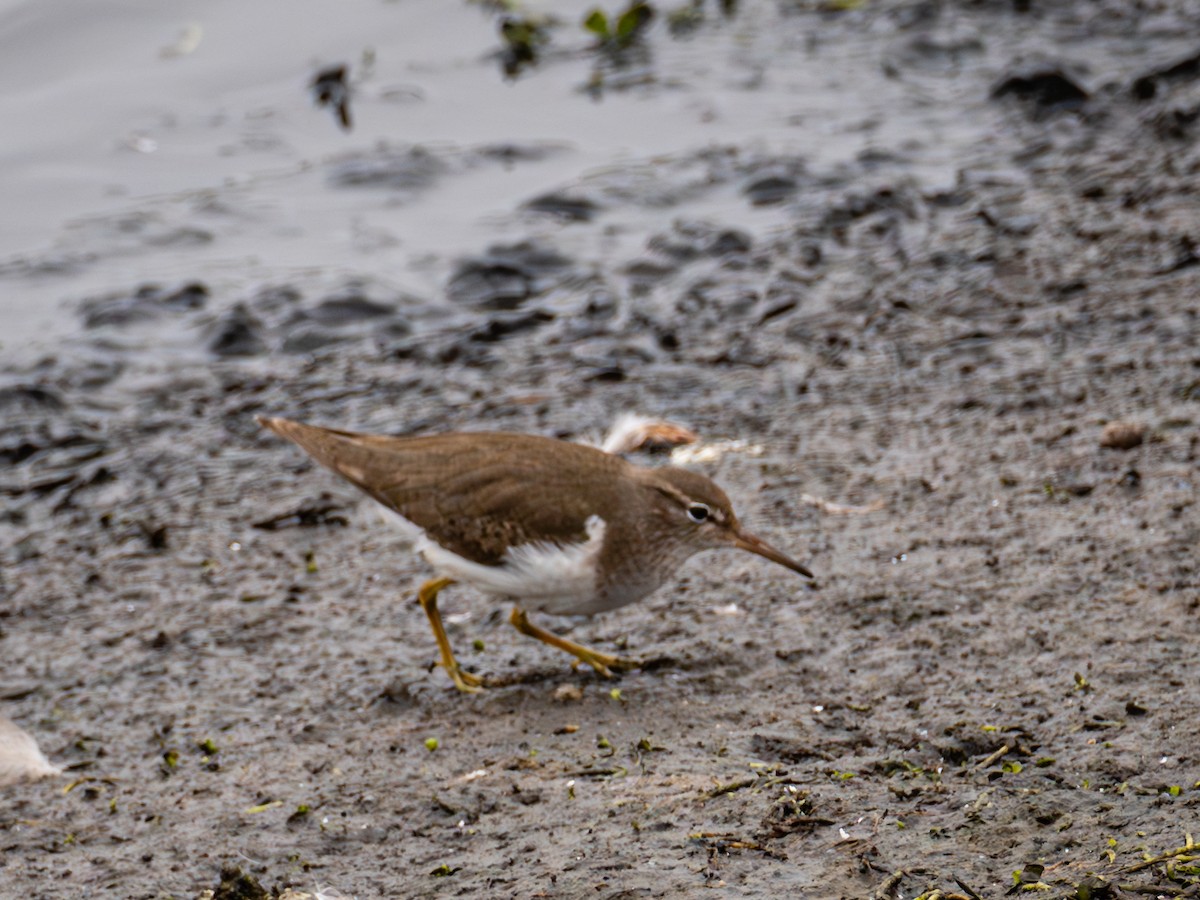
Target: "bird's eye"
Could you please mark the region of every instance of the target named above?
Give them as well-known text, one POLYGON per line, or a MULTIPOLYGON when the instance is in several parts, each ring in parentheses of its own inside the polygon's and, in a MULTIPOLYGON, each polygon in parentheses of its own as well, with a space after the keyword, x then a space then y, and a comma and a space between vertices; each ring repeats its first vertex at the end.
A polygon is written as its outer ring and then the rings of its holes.
POLYGON ((710 510, 708 506, 700 503, 693 503, 687 507, 687 514, 690 520, 696 523, 704 522, 709 518, 710 510))

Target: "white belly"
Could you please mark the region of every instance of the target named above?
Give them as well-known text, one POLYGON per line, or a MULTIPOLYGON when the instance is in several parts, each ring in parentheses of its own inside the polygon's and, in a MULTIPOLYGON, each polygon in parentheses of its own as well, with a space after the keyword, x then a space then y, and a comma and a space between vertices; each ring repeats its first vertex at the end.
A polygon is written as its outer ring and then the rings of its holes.
POLYGON ((606 524, 599 516, 593 516, 586 521, 587 540, 578 543, 562 545, 545 542, 534 542, 510 548, 501 564, 496 566, 480 564, 466 559, 444 548, 431 539, 418 526, 391 510, 384 508, 385 516, 413 539, 415 546, 437 574, 474 587, 486 593, 511 598, 524 608, 559 615, 589 615, 612 608, 615 604, 598 596, 596 567, 603 544, 606 524))

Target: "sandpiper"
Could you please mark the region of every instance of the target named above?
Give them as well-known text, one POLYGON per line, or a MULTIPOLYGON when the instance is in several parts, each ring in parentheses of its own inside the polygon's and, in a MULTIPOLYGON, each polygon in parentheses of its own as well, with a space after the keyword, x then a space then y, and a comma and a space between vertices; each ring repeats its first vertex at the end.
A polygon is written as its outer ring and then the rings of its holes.
POLYGON ((259 417, 258 423, 302 447, 313 458, 360 488, 393 514, 436 574, 419 588, 418 599, 428 617, 440 650, 441 664, 461 691, 478 691, 485 681, 456 662, 437 608, 437 593, 457 581, 515 602, 509 622, 521 632, 567 652, 605 676, 636 667, 639 663, 575 643, 531 623, 525 610, 561 615, 592 615, 639 601, 664 583, 688 557, 706 549, 736 548, 754 553, 810 578, 807 568, 742 528, 725 493, 707 477, 676 466, 641 467, 603 449, 538 436, 497 432, 466 432, 404 437, 363 434, 314 426, 281 418, 259 417))

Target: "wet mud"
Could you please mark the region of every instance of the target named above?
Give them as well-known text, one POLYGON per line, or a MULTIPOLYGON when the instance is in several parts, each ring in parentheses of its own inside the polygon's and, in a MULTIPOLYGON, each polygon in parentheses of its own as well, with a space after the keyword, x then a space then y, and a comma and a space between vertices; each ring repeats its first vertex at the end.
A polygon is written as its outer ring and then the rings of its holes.
MULTIPOLYGON (((950 181, 918 175, 921 147, 891 146, 833 164, 730 142, 531 193, 517 214, 537 220, 536 234, 503 232, 440 265, 440 288, 423 294, 370 275, 226 286, 200 269, 178 280, 77 295, 78 335, 33 361, 7 364, 0 387, 0 707, 65 774, 4 788, 0 825, 0 896, 270 896, 285 890, 359 897, 783 897, 1194 897, 1200 883, 1193 838, 1200 824, 1200 257, 1196 186, 1200 66, 1173 42, 1189 21, 1185 5, 887 4, 884 12, 792 10, 778 20, 797 33, 891 29, 882 64, 919 94, 931 80, 955 79, 993 133, 960 152, 950 181), (812 584, 750 556, 702 554, 647 602, 593 619, 544 621, 572 639, 648 660, 643 668, 606 682, 507 626, 507 610, 462 588, 441 597, 451 639, 466 666, 500 683, 480 695, 459 695, 447 680, 414 593, 426 570, 365 499, 255 424, 256 413, 390 433, 490 428, 592 439, 628 410, 688 423, 708 445, 691 462, 725 487, 747 526, 814 569, 812 584), (994 36, 1023 28, 1050 54, 991 62, 994 36), (766 208, 778 228, 747 228, 747 210, 766 208), (630 214, 619 240, 604 237, 605 217, 630 214), (699 195, 722 198, 701 214, 688 204, 699 195)), ((333 169, 332 180, 405 182, 416 158, 366 150, 333 169)), ((417 177, 460 178, 462 172, 417 158, 417 177)))

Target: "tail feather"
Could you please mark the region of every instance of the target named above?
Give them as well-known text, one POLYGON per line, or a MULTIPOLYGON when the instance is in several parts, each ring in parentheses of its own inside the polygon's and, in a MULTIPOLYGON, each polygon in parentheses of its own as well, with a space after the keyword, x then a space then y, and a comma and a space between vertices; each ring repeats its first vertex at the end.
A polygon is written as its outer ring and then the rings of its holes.
POLYGON ((365 467, 369 458, 352 450, 366 451, 364 435, 316 426, 278 417, 256 416, 256 421, 262 426, 297 445, 317 461, 361 487, 365 487, 366 476, 365 467))

